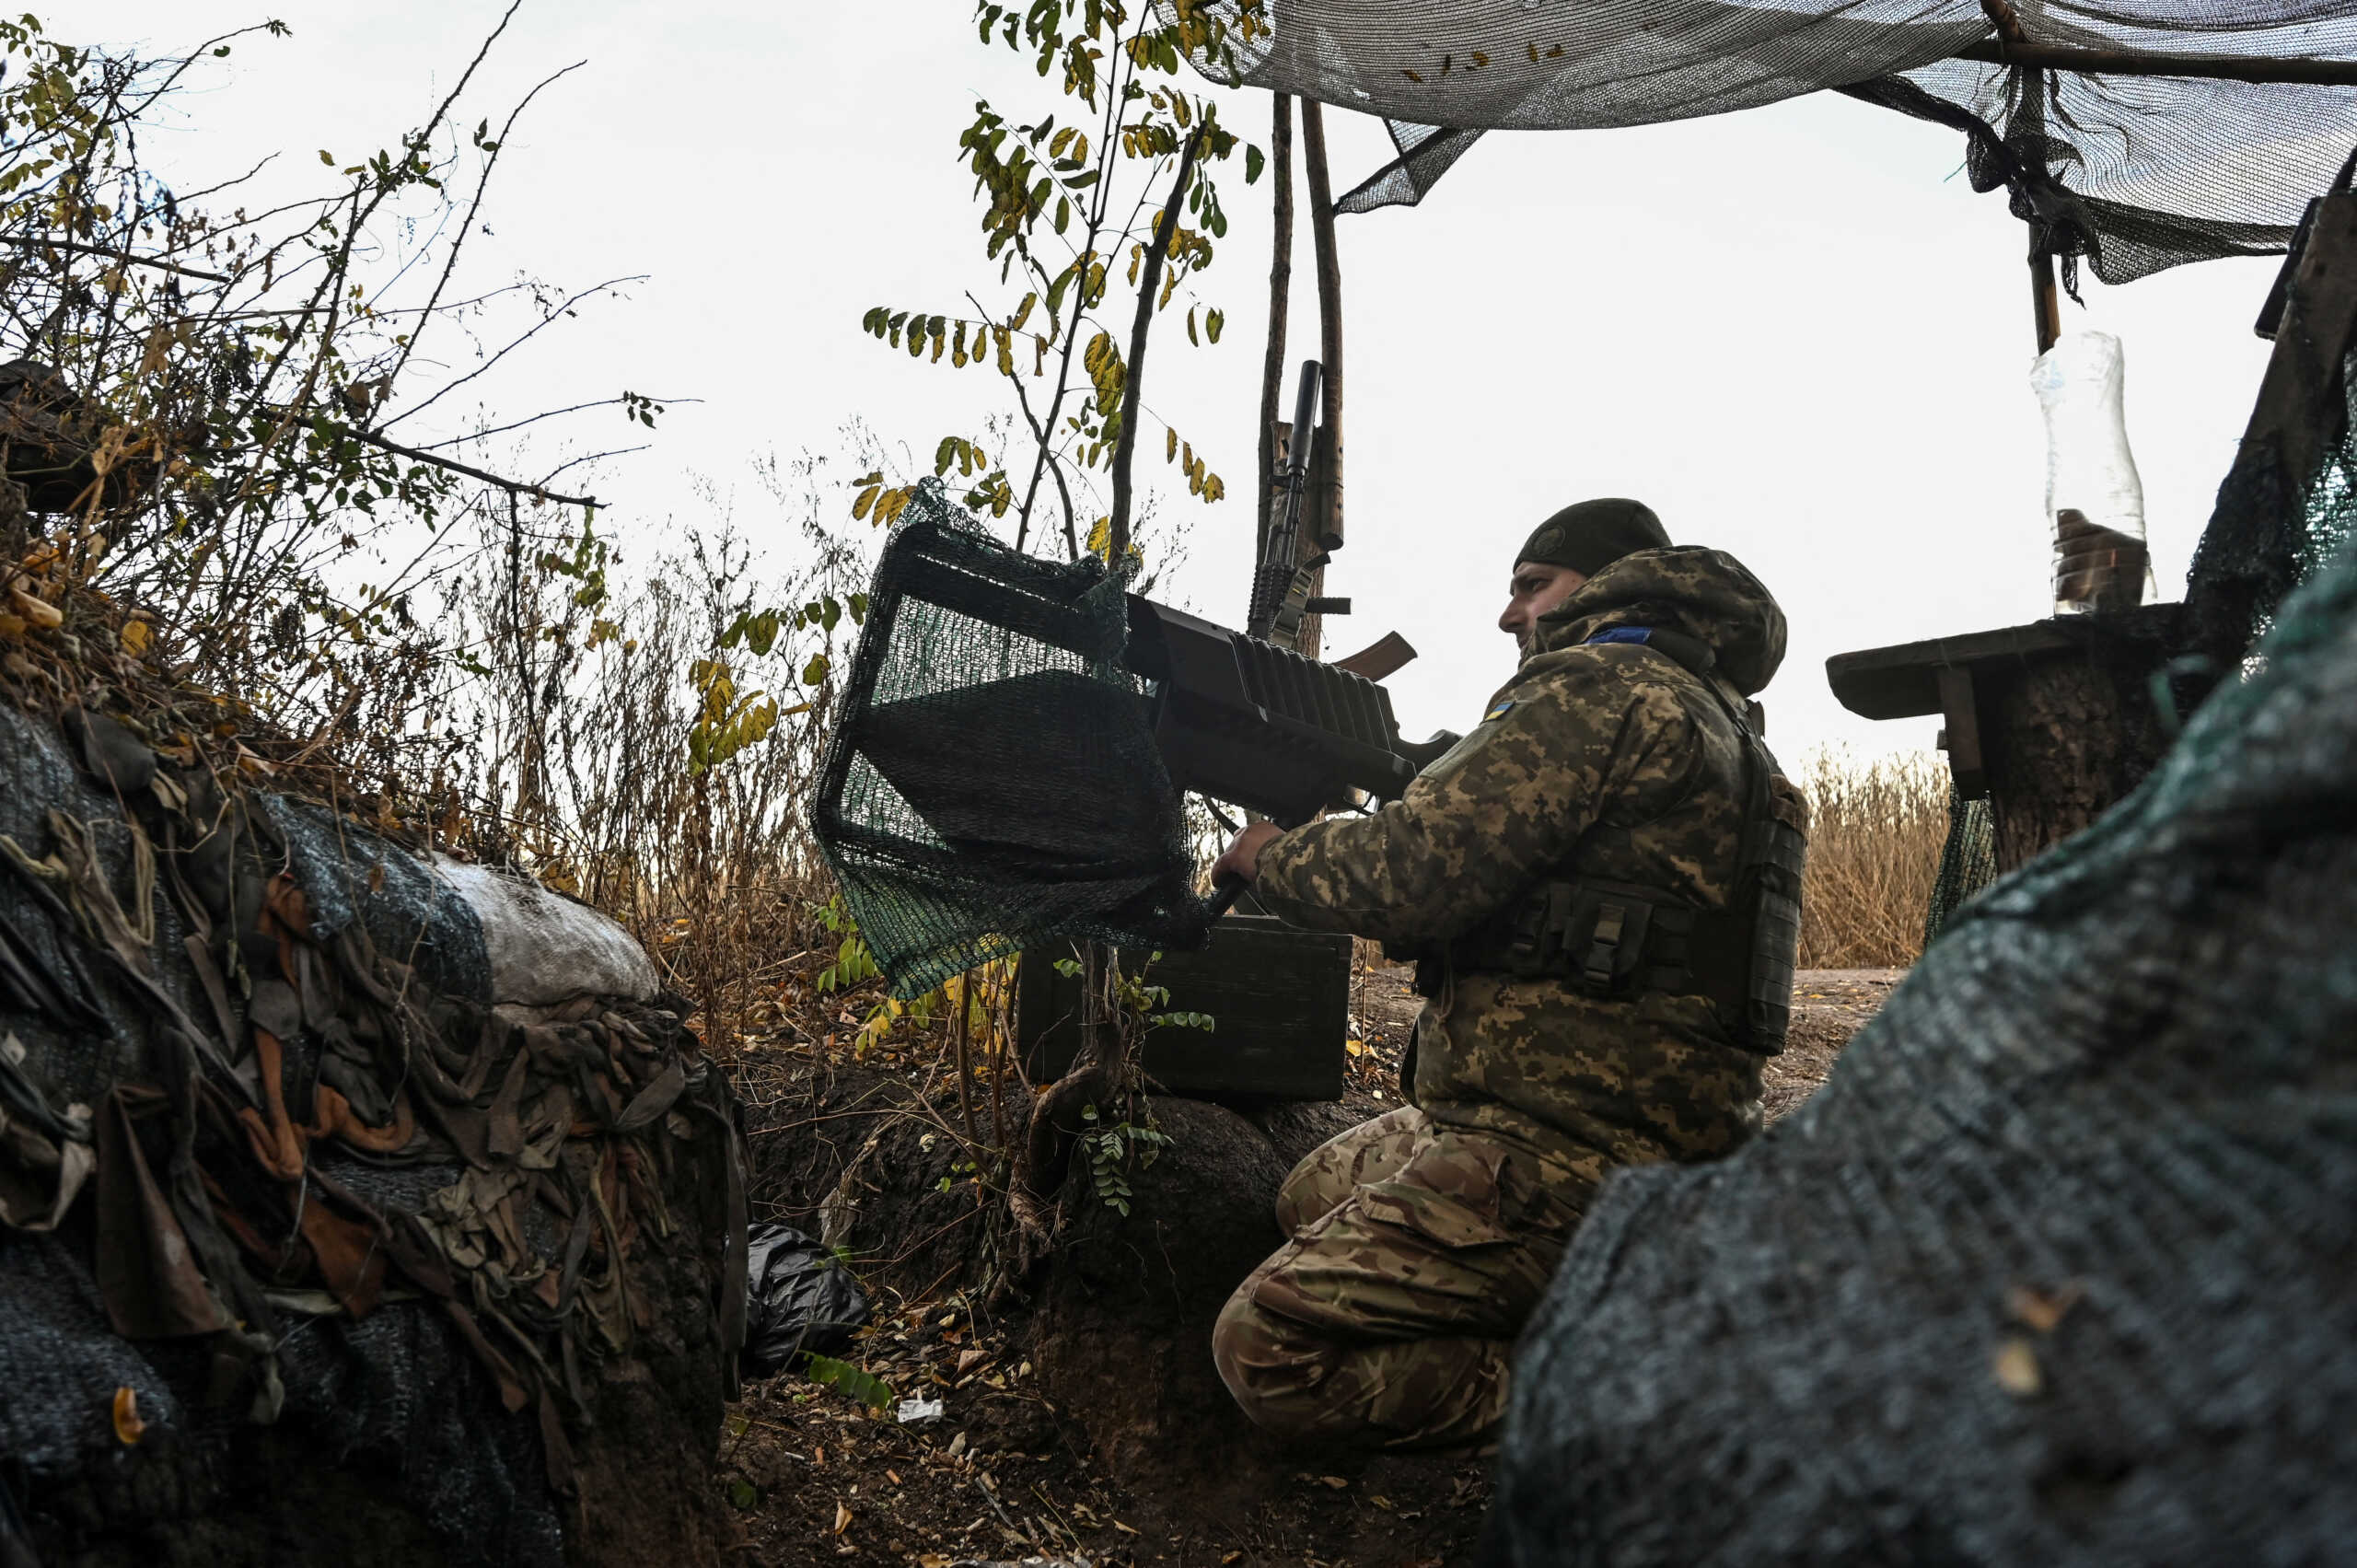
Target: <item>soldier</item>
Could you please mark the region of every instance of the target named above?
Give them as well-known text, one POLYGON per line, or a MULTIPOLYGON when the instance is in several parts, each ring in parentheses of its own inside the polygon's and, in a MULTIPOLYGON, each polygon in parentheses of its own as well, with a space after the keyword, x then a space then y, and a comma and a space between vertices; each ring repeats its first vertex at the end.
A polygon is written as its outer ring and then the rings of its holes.
POLYGON ((1260 905, 1296 925, 1350 932, 1417 953, 1422 1008, 1403 1074, 1411 1104, 1340 1135, 1302 1161, 1280 1190, 1276 1214, 1290 1241, 1237 1288, 1214 1327, 1213 1355, 1227 1387, 1255 1423, 1281 1434, 1411 1448, 1480 1442, 1503 1416, 1511 1349, 1599 1183, 1615 1166, 1723 1156, 1759 1127, 1762 1053, 1780 1048, 1796 928, 1803 809, 1753 732, 1744 702, 1773 675, 1785 649, 1785 618, 1766 588, 1728 554, 1671 544, 1653 511, 1635 501, 1602 498, 1566 507, 1539 527, 1520 552, 1501 627, 1518 638, 1524 658, 1474 731, 1376 815, 1326 819, 1284 833, 1262 822, 1238 833, 1213 870, 1248 878, 1260 905))

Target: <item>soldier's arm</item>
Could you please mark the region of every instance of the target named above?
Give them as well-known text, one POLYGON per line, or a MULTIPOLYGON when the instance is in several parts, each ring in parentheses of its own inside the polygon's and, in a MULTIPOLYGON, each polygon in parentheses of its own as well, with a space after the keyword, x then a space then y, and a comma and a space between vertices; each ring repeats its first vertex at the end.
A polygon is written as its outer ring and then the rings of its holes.
POLYGON ((1676 698, 1658 683, 1631 679, 1620 660, 1581 652, 1556 670, 1517 684, 1468 739, 1413 783, 1401 798, 1371 816, 1329 819, 1284 833, 1262 849, 1253 892, 1264 907, 1293 923, 1409 945, 1446 939, 1479 923, 1568 855, 1578 837, 1610 803, 1631 788, 1681 779, 1691 764, 1690 723, 1676 698))

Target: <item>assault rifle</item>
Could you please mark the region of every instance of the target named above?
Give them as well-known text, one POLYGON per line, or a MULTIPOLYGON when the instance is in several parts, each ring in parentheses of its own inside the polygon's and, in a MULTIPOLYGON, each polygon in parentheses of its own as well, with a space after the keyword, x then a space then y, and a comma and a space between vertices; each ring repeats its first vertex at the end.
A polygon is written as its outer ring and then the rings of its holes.
POLYGON ((1257 562, 1248 616, 1248 634, 1256 639, 1293 647, 1302 620, 1312 607, 1309 590, 1316 572, 1330 559, 1323 548, 1306 560, 1295 561, 1322 383, 1322 365, 1314 359, 1303 363, 1285 459, 1276 476, 1281 500, 1277 517, 1271 519, 1257 562))

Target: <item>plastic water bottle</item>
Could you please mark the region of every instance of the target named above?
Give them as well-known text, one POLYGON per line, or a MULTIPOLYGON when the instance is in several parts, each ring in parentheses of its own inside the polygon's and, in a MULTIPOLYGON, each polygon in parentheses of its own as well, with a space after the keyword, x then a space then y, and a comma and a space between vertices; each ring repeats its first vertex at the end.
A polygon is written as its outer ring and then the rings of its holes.
POLYGON ((2150 573, 2141 482, 2126 436, 2123 401, 2124 362, 2119 340, 2107 333, 2086 331, 2066 335, 2035 363, 2030 377, 2045 416, 2049 444, 2047 511, 2054 525, 2054 606, 2056 614, 2130 610, 2142 602, 2150 573))

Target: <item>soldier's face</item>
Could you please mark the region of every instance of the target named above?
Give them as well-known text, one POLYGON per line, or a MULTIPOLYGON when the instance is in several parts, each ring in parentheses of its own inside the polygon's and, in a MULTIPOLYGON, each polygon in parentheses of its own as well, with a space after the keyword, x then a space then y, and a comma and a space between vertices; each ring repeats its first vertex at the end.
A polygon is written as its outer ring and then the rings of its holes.
POLYGON ((1524 561, 1515 566, 1510 585, 1510 600, 1497 621, 1500 628, 1516 638, 1518 645, 1527 651, 1535 638, 1538 620, 1559 606, 1587 580, 1585 575, 1568 567, 1524 561))

